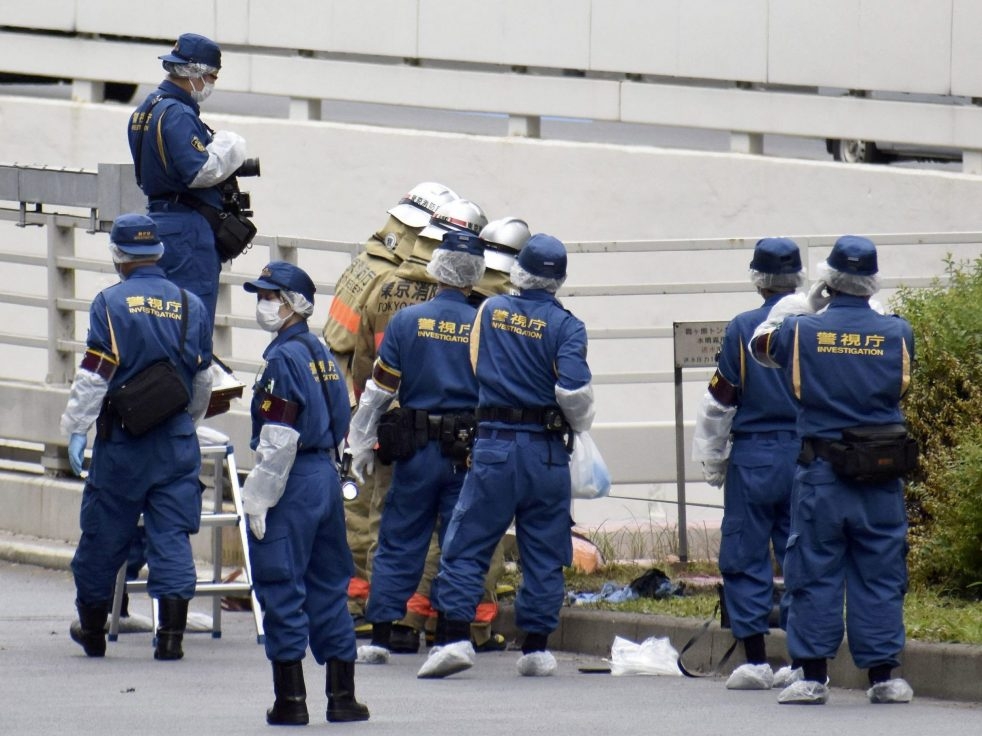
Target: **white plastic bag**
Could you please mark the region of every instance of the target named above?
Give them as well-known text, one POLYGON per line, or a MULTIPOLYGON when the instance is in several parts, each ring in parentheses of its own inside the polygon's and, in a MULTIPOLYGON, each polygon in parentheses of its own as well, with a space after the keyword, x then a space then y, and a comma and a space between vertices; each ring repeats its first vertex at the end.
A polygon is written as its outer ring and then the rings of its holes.
POLYGON ((575 433, 574 446, 570 461, 571 485, 572 497, 578 499, 595 499, 609 495, 611 483, 609 471, 596 445, 587 431, 575 433))
POLYGON ((660 638, 650 637, 639 645, 616 635, 611 648, 611 675, 659 675, 682 676, 677 663, 679 656, 667 637, 660 638))

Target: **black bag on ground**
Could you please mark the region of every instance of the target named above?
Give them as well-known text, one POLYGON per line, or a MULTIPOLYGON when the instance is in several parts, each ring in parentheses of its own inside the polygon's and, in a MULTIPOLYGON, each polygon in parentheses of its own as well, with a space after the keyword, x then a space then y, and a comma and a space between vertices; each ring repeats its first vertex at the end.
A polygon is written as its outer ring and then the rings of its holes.
POLYGON ((417 446, 415 427, 415 411, 399 407, 386 412, 380 417, 377 430, 378 446, 377 455, 380 462, 384 465, 388 465, 395 461, 410 459, 415 454, 417 446))
POLYGON ((108 396, 110 408, 120 419, 125 429, 135 436, 139 436, 143 434, 186 409, 190 400, 188 391, 173 364, 166 360, 154 363, 111 392, 108 396))

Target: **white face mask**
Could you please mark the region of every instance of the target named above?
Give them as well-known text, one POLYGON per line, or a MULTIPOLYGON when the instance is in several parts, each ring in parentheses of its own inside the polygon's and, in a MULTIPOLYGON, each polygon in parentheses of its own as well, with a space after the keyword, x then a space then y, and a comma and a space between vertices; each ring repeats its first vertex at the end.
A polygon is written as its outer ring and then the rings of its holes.
POLYGON ((214 83, 210 83, 202 79, 202 84, 203 86, 201 90, 196 90, 194 87, 194 80, 188 79, 191 84, 191 89, 190 94, 193 100, 199 104, 205 101, 210 96, 214 89, 214 83))
POLYGON ((279 316, 280 308, 284 304, 279 300, 272 300, 262 299, 257 302, 256 313, 256 320, 259 326, 263 329, 270 332, 278 332, 288 318, 285 316, 279 316))

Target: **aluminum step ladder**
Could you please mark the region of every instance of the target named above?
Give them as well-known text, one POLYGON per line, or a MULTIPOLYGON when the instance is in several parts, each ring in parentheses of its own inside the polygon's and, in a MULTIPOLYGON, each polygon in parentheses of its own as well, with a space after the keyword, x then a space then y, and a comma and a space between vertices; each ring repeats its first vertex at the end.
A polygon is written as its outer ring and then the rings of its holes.
MULTIPOLYGON (((265 637, 260 606, 252 584, 252 575, 248 551, 247 520, 243 509, 233 446, 227 444, 201 445, 202 465, 210 461, 213 466, 213 486, 210 506, 203 497, 200 527, 212 529, 212 574, 210 579, 197 579, 195 596, 213 596, 213 602, 211 634, 213 638, 221 638, 221 598, 228 595, 248 593, 250 597, 258 644, 264 643, 265 637), (226 527, 237 527, 244 559, 244 572, 239 578, 225 582, 222 577, 223 540, 221 530, 226 527), (226 477, 229 481, 234 509, 232 513, 223 510, 223 490, 226 477)), ((124 592, 131 594, 147 591, 146 580, 125 580, 126 562, 118 570, 107 639, 117 641, 124 592)), ((152 626, 155 633, 158 625, 158 601, 152 600, 152 626)))

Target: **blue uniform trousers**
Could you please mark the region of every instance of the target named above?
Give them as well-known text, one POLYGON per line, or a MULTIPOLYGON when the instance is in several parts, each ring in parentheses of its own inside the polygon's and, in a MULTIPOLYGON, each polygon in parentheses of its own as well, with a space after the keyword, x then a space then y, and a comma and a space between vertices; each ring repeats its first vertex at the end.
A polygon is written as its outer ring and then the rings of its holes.
POLYGON ((515 602, 516 624, 526 632, 548 634, 558 627, 560 610, 564 599, 563 567, 572 563, 569 456, 561 439, 555 434, 490 430, 491 437, 478 437, 473 448, 472 466, 468 472, 444 542, 440 571, 432 589, 437 609, 453 621, 472 621, 484 590, 484 581, 494 549, 514 518, 519 555, 522 561, 523 581, 515 602))
POLYGON ((441 546, 465 477, 465 471, 454 467, 453 462, 441 454, 438 441, 430 441, 410 458, 395 462, 391 486, 387 494, 381 517, 378 544, 372 564, 372 582, 366 617, 371 623, 397 621, 406 615, 407 602, 416 590, 422 575, 434 528, 438 528, 438 541, 441 546))
POLYGON ((724 583, 725 603, 734 637, 741 639, 757 634, 766 634, 769 630, 768 620, 773 604, 773 567, 771 547, 778 562, 783 564, 790 527, 790 499, 800 442, 793 430, 735 436, 727 469, 719 564, 724 583))
POLYGON ((141 437, 133 437, 119 429, 113 430, 110 440, 97 439, 93 451, 93 465, 83 493, 80 517, 81 536, 72 563, 78 599, 82 604, 94 604, 112 599, 118 569, 127 559, 139 517, 143 513, 147 541, 148 593, 153 598, 170 597, 192 599, 195 590, 196 576, 189 535, 198 531, 201 512, 200 453, 191 418, 185 414, 141 437))
POLYGON ((214 234, 204 217, 185 205, 169 202, 152 202, 149 207, 149 215, 158 227, 159 236, 165 247, 165 251, 158 264, 165 272, 170 281, 198 296, 204 304, 208 317, 208 324, 213 327, 217 305, 219 277, 221 270, 221 261, 214 244, 214 234))
POLYGON ((791 599, 787 635, 789 654, 796 659, 834 658, 843 637, 843 605, 846 598, 845 625, 850 651, 857 667, 864 669, 883 664, 899 666, 899 655, 904 646, 903 601, 907 585, 907 524, 901 480, 877 484, 847 483, 837 477, 825 460, 818 459, 797 471, 792 500, 792 533, 789 539, 785 563, 785 579, 791 599))
POLYGON ((297 454, 281 500, 267 511, 265 536, 261 541, 249 534, 249 552, 256 593, 263 610, 267 658, 272 661, 295 661, 304 658, 308 646, 319 665, 329 659, 354 660, 356 655, 355 635, 352 620, 347 610, 347 586, 353 572, 352 557, 346 541, 342 495, 332 455, 326 451, 297 454))

